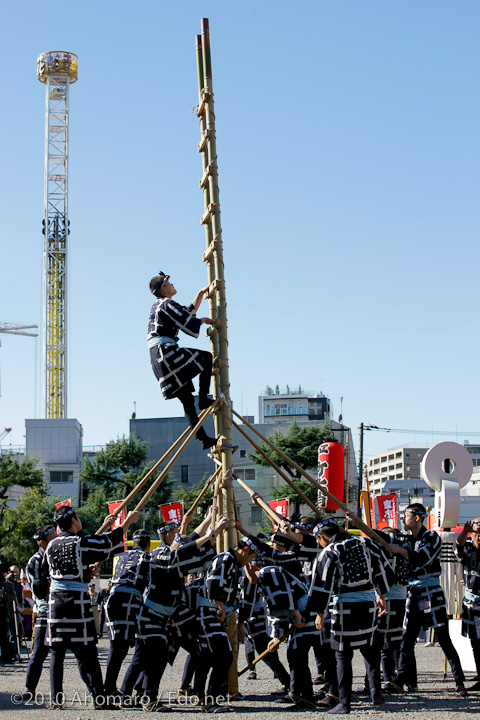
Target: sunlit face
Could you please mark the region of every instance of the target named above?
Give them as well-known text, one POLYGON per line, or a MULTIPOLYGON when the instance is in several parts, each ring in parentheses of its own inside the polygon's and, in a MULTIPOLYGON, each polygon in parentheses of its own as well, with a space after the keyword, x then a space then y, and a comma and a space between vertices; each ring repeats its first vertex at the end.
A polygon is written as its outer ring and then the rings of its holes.
POLYGON ((406 510, 403 519, 403 523, 406 530, 412 530, 416 527, 419 516, 414 512, 410 510, 406 510))
POLYGON ((166 280, 164 282, 161 287, 161 292, 164 297, 170 298, 174 296, 177 292, 174 286, 170 281, 170 276, 166 276, 166 280))

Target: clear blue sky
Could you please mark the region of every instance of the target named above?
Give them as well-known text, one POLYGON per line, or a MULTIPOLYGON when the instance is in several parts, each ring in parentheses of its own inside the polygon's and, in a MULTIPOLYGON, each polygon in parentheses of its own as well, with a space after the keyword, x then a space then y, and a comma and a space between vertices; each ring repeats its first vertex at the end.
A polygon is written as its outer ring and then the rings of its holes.
MULTIPOLYGON (((160 269, 172 274, 180 301, 190 302, 207 277, 201 258, 206 240, 199 219, 204 205, 198 182, 201 175, 198 122, 192 109, 198 100, 194 44, 202 16, 210 19, 228 305, 232 399, 242 412, 257 415, 257 397, 266 385, 301 386, 330 395, 338 416, 342 395, 344 422, 356 430, 361 421, 391 428, 443 430, 479 432, 478 339, 480 108, 478 89, 480 6, 476 0, 426 0, 397 3, 380 0, 251 1, 153 0, 44 4, 29 1, 4 5, 1 54, 3 109, 0 119, 2 226, 0 321, 42 323, 42 242, 45 88, 36 79, 36 55, 59 48, 79 56, 79 82, 70 89, 70 186, 69 415, 83 423, 85 445, 101 444, 126 432, 135 400, 138 417, 179 415, 180 404, 163 400, 150 368, 145 326, 152 301, 147 282, 160 269)), ((13 426, 10 443, 23 445, 24 419, 41 412, 40 342, 2 334, 0 428, 13 426)), ((366 456, 403 442, 432 442, 432 436, 371 433, 366 436, 366 456)), ((204 336, 194 343, 208 349, 204 336)))

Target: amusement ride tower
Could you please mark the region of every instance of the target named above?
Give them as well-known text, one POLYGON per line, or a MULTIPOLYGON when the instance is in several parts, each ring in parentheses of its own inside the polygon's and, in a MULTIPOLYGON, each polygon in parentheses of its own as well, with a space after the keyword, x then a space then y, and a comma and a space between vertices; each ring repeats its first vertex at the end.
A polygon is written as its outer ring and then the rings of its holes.
POLYGON ((65 419, 67 414, 67 258, 69 226, 67 197, 68 191, 68 128, 69 88, 77 79, 78 57, 72 53, 56 51, 40 54, 37 60, 37 77, 46 87, 45 162, 44 191, 44 216, 43 223, 44 245, 43 322, 43 412, 45 419, 65 419))

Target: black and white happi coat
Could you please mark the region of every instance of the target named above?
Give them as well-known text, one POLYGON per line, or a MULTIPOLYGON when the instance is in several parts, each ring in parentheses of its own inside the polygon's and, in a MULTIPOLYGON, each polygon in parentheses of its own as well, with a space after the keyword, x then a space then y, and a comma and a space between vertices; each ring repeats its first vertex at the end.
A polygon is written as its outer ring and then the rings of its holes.
POLYGON ((33 610, 36 615, 35 626, 46 630, 47 624, 48 595, 49 585, 49 578, 47 568, 44 563, 44 550, 40 546, 38 550, 29 560, 26 567, 26 573, 27 581, 31 589, 35 604, 33 610))
POLYGON ((320 643, 329 642, 329 636, 318 632, 315 627, 315 613, 307 608, 308 592, 306 584, 301 580, 293 575, 282 566, 275 566, 271 565, 261 569, 258 575, 258 581, 267 606, 268 633, 271 638, 278 638, 286 633, 293 619, 293 610, 299 610, 305 622, 304 628, 294 628, 289 643, 289 649, 295 649, 302 638, 314 634, 318 636, 320 643))
POLYGON ((354 649, 363 645, 372 645, 377 627, 377 607, 375 598, 357 601, 345 601, 344 596, 355 593, 375 592, 381 595, 386 594, 392 580, 391 568, 383 551, 371 539, 352 536, 346 532, 339 532, 322 551, 316 562, 309 591, 308 608, 318 614, 325 614, 328 608, 331 616, 331 645, 334 650, 354 649))
MULTIPOLYGON (((378 624, 378 630, 381 647, 386 647, 392 643, 399 643, 402 638, 407 596, 408 584, 410 573, 408 561, 398 554, 388 556, 388 561, 393 570, 393 574, 391 586, 385 597, 388 611, 379 617, 378 624)), ((377 534, 390 543, 397 545, 409 551, 412 547, 410 535, 400 532, 392 536, 387 533, 376 530, 377 534)))
POLYGON ((185 389, 193 393, 194 389, 192 379, 201 373, 205 367, 205 360, 206 352, 194 349, 178 347, 178 334, 180 330, 193 337, 198 338, 202 320, 196 317, 193 305, 186 307, 181 305, 172 299, 164 298, 159 298, 151 308, 149 319, 147 340, 151 341, 158 337, 172 338, 170 340, 150 348, 151 365, 165 399, 170 399, 176 396, 180 390, 185 389))
POLYGON ((448 626, 448 619, 444 594, 440 584, 441 567, 440 558, 442 542, 438 532, 426 530, 422 525, 416 538, 408 536, 411 544, 410 549, 406 548, 408 552, 409 582, 404 625, 406 629, 410 610, 414 599, 416 611, 422 610, 422 627, 426 629, 444 626, 448 626), (415 583, 423 581, 435 582, 433 586, 419 587, 415 583))
POLYGON ((229 548, 228 552, 220 553, 214 557, 206 572, 203 585, 200 591, 199 602, 197 612, 197 620, 199 624, 198 634, 201 649, 210 652, 215 652, 218 648, 218 641, 228 643, 228 647, 231 651, 231 646, 224 628, 218 619, 216 601, 223 602, 227 613, 227 619, 231 608, 237 609, 240 604, 240 592, 239 581, 242 569, 237 562, 233 549, 229 548), (212 606, 202 605, 203 599, 210 602, 212 606))
POLYGON ((267 618, 265 602, 262 594, 260 584, 251 582, 243 572, 239 582, 240 588, 240 600, 241 606, 238 617, 239 621, 244 622, 247 633, 252 639, 267 632, 267 618))
POLYGON ((139 547, 134 547, 119 556, 116 562, 111 591, 107 601, 105 610, 107 626, 110 640, 123 640, 133 644, 135 640, 137 628, 137 619, 143 604, 143 593, 147 585, 149 568, 148 561, 149 554, 139 547))
POLYGON ((149 571, 145 599, 138 618, 138 639, 145 641, 156 637, 165 643, 169 642, 169 628, 173 623, 180 624, 192 620, 195 616, 194 612, 186 605, 184 595, 184 578, 189 574, 202 571, 205 565, 213 555, 213 551, 209 542, 198 549, 194 540, 171 550, 168 546, 158 547, 150 553, 148 560, 149 571), (153 603, 156 607, 149 607, 149 602, 153 603))
MULTIPOLYGON (((123 531, 120 527, 104 534, 79 536, 70 532, 62 532, 50 542, 45 553, 44 562, 48 563, 48 568, 51 581, 74 581, 87 585, 91 577, 89 565, 106 560, 123 551, 123 531)), ((97 637, 88 588, 83 591, 75 590, 54 591, 50 588, 47 625, 47 643, 53 647, 64 643, 68 645, 72 643, 86 645, 97 642, 97 637)))
POLYGON ((465 594, 462 605, 462 635, 473 640, 480 640, 480 548, 477 548, 471 540, 467 540, 464 546, 456 545, 456 554, 463 568, 465 588, 465 594))

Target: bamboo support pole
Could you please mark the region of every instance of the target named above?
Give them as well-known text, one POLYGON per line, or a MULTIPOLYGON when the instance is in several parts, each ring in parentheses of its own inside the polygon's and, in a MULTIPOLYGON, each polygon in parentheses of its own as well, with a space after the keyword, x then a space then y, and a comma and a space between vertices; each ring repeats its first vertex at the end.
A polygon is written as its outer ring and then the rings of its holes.
MULTIPOLYGON (((239 677, 249 670, 253 668, 259 662, 269 655, 271 651, 268 649, 264 651, 247 666, 238 673, 238 677, 239 677)), ((278 648, 281 642, 282 642, 289 638, 292 633, 294 628, 290 628, 289 631, 279 638, 277 638, 275 644, 274 649, 278 648)))
POLYGON ((197 148, 201 154, 203 174, 199 186, 203 189, 204 209, 201 221, 205 229, 206 247, 203 259, 206 263, 209 287, 208 294, 210 314, 214 324, 208 332, 211 342, 214 361, 213 376, 213 390, 216 397, 223 395, 225 402, 215 414, 215 435, 224 439, 217 451, 221 453, 223 471, 217 499, 221 511, 232 522, 216 545, 233 545, 235 540, 234 515, 231 492, 232 478, 232 447, 229 406, 230 402, 227 320, 227 311, 218 176, 214 103, 209 28, 208 19, 203 18, 201 22, 201 36, 196 36, 196 48, 199 101, 196 112, 200 122, 201 140, 197 148))
POLYGON ((295 486, 289 475, 276 464, 253 440, 233 419, 232 422, 233 426, 251 443, 254 448, 272 467, 299 496, 303 501, 306 504, 315 512, 318 517, 323 517, 322 513, 309 499, 302 491, 295 486))
POLYGON ((195 500, 190 509, 189 507, 188 513, 194 512, 207 492, 211 487, 216 480, 220 472, 221 468, 218 468, 215 472, 207 481, 204 487, 195 500))
MULTIPOLYGON (((132 490, 112 514, 114 520, 127 505, 138 493, 146 485, 150 479, 170 455, 186 437, 191 429, 187 427, 183 433, 179 437, 170 447, 166 453, 155 464, 132 490)), ((106 529, 110 527, 110 524, 104 522, 100 528, 96 531, 96 535, 103 533, 106 529)), ((203 410, 200 414, 199 419, 202 419, 207 411, 203 410)))
MULTIPOLYGON (((319 490, 336 505, 346 513, 350 510, 343 502, 339 500, 324 487, 321 485, 280 449, 276 447, 273 443, 240 415, 232 408, 230 408, 232 413, 237 417, 243 421, 243 423, 265 442, 292 467, 319 490)), ((365 534, 373 539, 378 543, 384 546, 389 544, 371 528, 357 517, 357 525, 365 534)))
MULTIPOLYGON (((345 484, 345 504, 349 507, 349 468, 350 446, 350 432, 349 428, 347 432, 346 445, 346 466, 345 479, 346 477, 345 484)), ((348 518, 346 518, 346 523, 345 527, 348 531, 349 522, 348 518)))
POLYGON ((173 456, 145 494, 135 508, 135 511, 141 511, 156 491, 180 456, 203 424, 208 416, 210 414, 214 411, 221 399, 222 398, 217 398, 213 405, 206 409, 205 414, 188 434, 181 446, 173 456))
POLYGON ((263 499, 260 495, 253 490, 241 480, 234 474, 234 478, 237 482, 250 496, 255 504, 262 508, 262 509, 270 520, 275 524, 278 525, 285 519, 277 514, 263 499))

